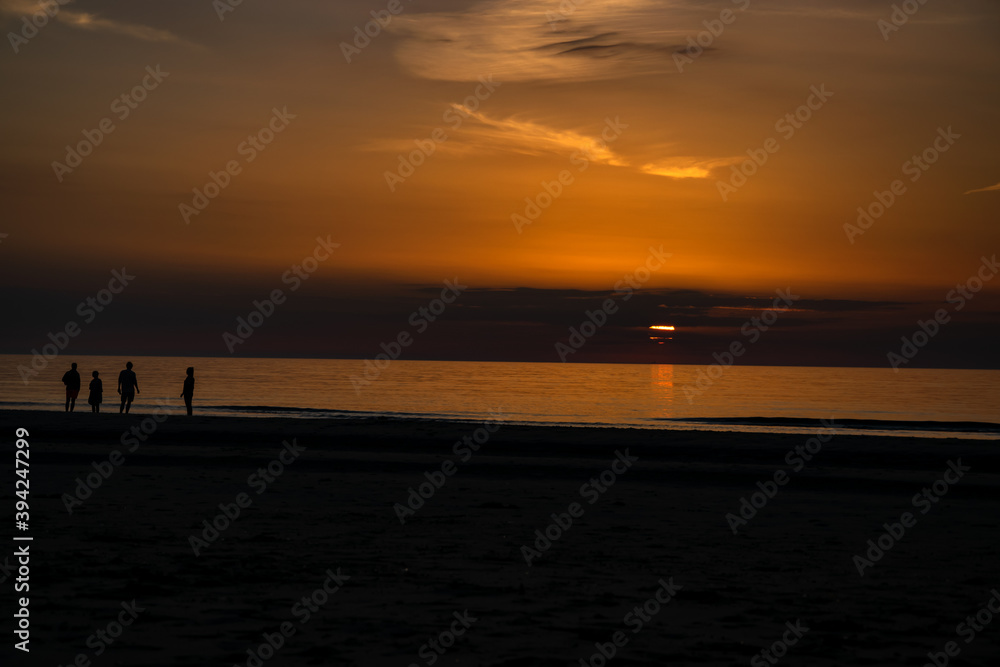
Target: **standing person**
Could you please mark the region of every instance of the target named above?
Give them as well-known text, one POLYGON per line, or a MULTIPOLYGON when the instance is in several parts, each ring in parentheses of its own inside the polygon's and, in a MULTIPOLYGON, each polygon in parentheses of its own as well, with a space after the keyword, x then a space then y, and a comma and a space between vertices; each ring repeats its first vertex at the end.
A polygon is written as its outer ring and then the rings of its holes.
POLYGON ((187 411, 187 415, 192 416, 192 403, 195 380, 193 374, 194 368, 189 366, 186 370, 187 376, 184 381, 181 397, 183 396, 187 411))
POLYGON ((103 385, 102 380, 99 379, 99 372, 95 370, 91 373, 93 378, 89 385, 89 392, 88 402, 92 407, 92 413, 99 413, 100 405, 103 400, 103 385))
POLYGON ((134 365, 130 361, 126 363, 126 369, 121 371, 118 378, 118 392, 121 396, 121 401, 120 412, 128 413, 136 393, 140 393, 136 374, 131 370, 134 365))
POLYGON ((66 395, 65 412, 71 412, 75 407, 75 401, 78 396, 81 384, 81 380, 76 363, 71 363, 71 369, 62 376, 62 381, 66 387, 66 395))

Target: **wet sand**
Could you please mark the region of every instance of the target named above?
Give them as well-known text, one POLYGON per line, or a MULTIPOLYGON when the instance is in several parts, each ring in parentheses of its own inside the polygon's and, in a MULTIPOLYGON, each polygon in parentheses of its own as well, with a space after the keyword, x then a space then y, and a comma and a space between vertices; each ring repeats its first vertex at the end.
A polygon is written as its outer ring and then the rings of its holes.
MULTIPOLYGON (((955 627, 983 607, 1000 581, 1000 450, 994 442, 834 435, 796 472, 785 456, 807 443, 807 436, 500 425, 492 434, 482 424, 369 419, 344 421, 169 416, 162 424, 145 415, 33 412, 0 412, 8 453, 13 451, 14 428, 28 428, 31 453, 31 659, 18 664, 71 664, 81 653, 95 665, 244 665, 269 634, 281 647, 263 665, 431 665, 505 666, 602 664, 595 652, 622 631, 611 665, 746 665, 783 636, 794 640, 781 665, 922 665, 953 640, 961 651, 951 664, 993 666, 1000 657, 1000 617, 966 643, 955 627), (854 558, 906 511, 916 522, 860 577, 854 558), (788 478, 734 536, 726 516, 782 470, 788 478), (124 459, 87 499, 66 505, 79 480, 97 479, 116 449, 124 459), (114 622, 133 599, 142 610, 109 646, 93 632, 114 622), (934 500, 912 501, 959 460, 969 469, 934 500), (401 523, 397 510, 428 478, 445 482, 401 523), (553 523, 552 514, 578 514, 546 549, 534 534, 553 523), (212 542, 203 523, 241 504, 240 513, 212 542), (677 589, 669 604, 646 604, 665 583, 677 589), (477 451, 456 442, 477 437, 489 436, 477 451), (809 629, 797 638, 785 625, 798 622, 809 629), (523 546, 539 551, 528 565, 523 546)), ((12 480, 13 453, 3 463, 12 480)))

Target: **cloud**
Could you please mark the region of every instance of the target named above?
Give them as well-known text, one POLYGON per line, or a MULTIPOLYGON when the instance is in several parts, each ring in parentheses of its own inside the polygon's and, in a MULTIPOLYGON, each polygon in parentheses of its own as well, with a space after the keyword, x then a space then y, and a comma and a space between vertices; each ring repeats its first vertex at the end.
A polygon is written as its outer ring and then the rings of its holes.
POLYGON ((141 25, 106 19, 90 13, 63 9, 62 4, 68 4, 74 0, 58 3, 54 0, 0 0, 0 12, 20 16, 27 16, 35 14, 48 14, 60 22, 72 27, 86 30, 110 32, 149 42, 174 42, 181 41, 179 37, 168 31, 141 25))
MULTIPOLYGON (((436 151, 459 155, 479 155, 491 151, 505 151, 537 156, 546 154, 567 155, 583 152, 589 161, 614 166, 628 166, 629 162, 614 152, 604 140, 572 130, 565 130, 549 127, 536 122, 512 118, 498 119, 453 103, 449 112, 454 112, 464 120, 458 135, 436 146, 436 151)), ((361 151, 408 153, 414 149, 413 139, 372 139, 358 146, 361 151)))
POLYGON ((963 194, 969 194, 981 192, 996 191, 1000 191, 1000 183, 992 186, 977 189, 969 190, 963 194))
POLYGON ((464 128, 466 134, 479 143, 527 154, 538 155, 547 153, 566 154, 584 151, 590 161, 615 166, 628 166, 628 161, 616 154, 605 141, 582 134, 572 130, 562 130, 545 126, 536 122, 513 119, 494 119, 483 113, 469 110, 461 105, 453 104, 454 111, 467 116, 478 122, 464 128))
MULTIPOLYGON (((499 148, 534 155, 549 153, 568 154, 583 151, 591 162, 620 167, 630 167, 629 159, 614 152, 608 143, 597 137, 591 137, 576 131, 555 129, 535 122, 512 119, 496 120, 480 112, 471 111, 460 105, 452 104, 455 110, 474 119, 479 124, 466 126, 467 135, 481 146, 499 148)), ((712 170, 741 162, 745 157, 706 157, 670 156, 645 164, 638 170, 646 174, 676 179, 708 179, 712 170)))
POLYGON ((700 179, 709 178, 712 170, 738 163, 746 159, 742 157, 714 158, 683 156, 677 156, 642 165, 641 171, 647 174, 677 179, 683 179, 696 178, 700 179))
MULTIPOLYGON (((666 75, 679 73, 672 57, 690 48, 688 40, 706 29, 705 21, 718 21, 722 9, 794 22, 797 30, 803 21, 813 21, 827 29, 833 20, 854 32, 866 22, 873 31, 877 20, 889 17, 892 7, 868 0, 845 0, 834 7, 823 0, 803 0, 793 3, 782 0, 741 0, 737 2, 701 3, 688 0, 482 0, 459 10, 410 13, 396 17, 386 29, 402 37, 395 54, 401 66, 417 77, 450 81, 473 81, 480 75, 491 73, 503 82, 533 81, 572 82, 617 79, 641 75, 666 75)), ((988 20, 993 16, 980 10, 959 8, 952 12, 922 13, 909 21, 936 25, 988 20)), ((744 50, 750 54, 765 51, 774 41, 772 32, 721 39, 722 49, 744 50)))
MULTIPOLYGON (((773 306, 774 294, 763 295, 717 292, 698 289, 679 289, 666 287, 637 290, 631 295, 629 308, 616 317, 614 326, 645 328, 654 323, 668 323, 685 327, 739 327, 751 316, 773 306)), ((592 304, 597 308, 614 291, 559 288, 541 288, 519 287, 512 288, 472 287, 463 293, 463 308, 456 309, 451 316, 455 320, 491 322, 514 322, 555 325, 573 321, 592 304)), ((867 323, 878 317, 894 318, 906 322, 910 316, 908 308, 919 304, 890 300, 816 299, 802 298, 788 312, 783 326, 828 325, 835 322, 855 323, 862 315, 867 323)), ((426 296, 441 288, 431 286, 417 290, 426 296)))
MULTIPOLYGON (((453 154, 468 155, 480 155, 485 151, 504 151, 536 156, 552 154, 570 156, 576 154, 586 157, 589 162, 618 167, 631 167, 631 160, 612 149, 612 142, 602 139, 600 134, 615 126, 619 119, 607 119, 605 129, 593 136, 575 130, 554 128, 538 122, 513 118, 498 119, 453 103, 451 109, 466 120, 460 130, 462 140, 450 140, 436 148, 453 154)), ((712 170, 741 162, 746 157, 708 157, 670 156, 645 164, 637 170, 646 174, 676 179, 709 179, 712 170)), ((405 152, 413 150, 413 140, 371 140, 360 146, 360 150, 383 152, 405 152)))
POLYGON ((45 3, 39 0, 0 0, 0 10, 4 13, 18 15, 26 15, 38 12, 44 12, 45 3))
POLYGON ((462 11, 413 14, 395 18, 389 29, 404 35, 396 54, 400 63, 412 73, 423 78, 454 81, 469 81, 485 74, 493 74, 500 81, 554 80, 563 82, 607 79, 640 74, 676 72, 671 55, 682 47, 688 32, 679 29, 670 12, 681 5, 672 0, 565 0, 561 3, 532 0, 487 0, 462 11))

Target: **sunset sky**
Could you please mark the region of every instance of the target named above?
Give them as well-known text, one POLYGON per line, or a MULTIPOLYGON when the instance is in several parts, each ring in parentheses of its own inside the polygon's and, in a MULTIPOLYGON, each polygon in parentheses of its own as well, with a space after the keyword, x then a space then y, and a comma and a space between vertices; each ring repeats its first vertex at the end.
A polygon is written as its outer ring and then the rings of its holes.
POLYGON ((407 358, 559 360, 553 348, 659 247, 671 256, 621 308, 572 360, 706 363, 786 287, 801 298, 742 360, 746 363, 886 365, 886 354, 940 307, 954 316, 912 365, 1000 368, 1000 279, 991 280, 958 312, 945 298, 1000 250, 1000 4, 988 0, 928 1, 910 17, 887 1, 804 2, 748 0, 703 2, 661 0, 307 1, 67 1, 35 30, 23 22, 47 2, 0 0, 5 42, 0 71, 3 80, 0 281, 9 310, 0 334, 0 352, 27 354, 73 319, 83 331, 71 344, 76 353, 229 355, 221 336, 275 288, 288 298, 235 354, 371 358, 408 325, 409 314, 438 295, 447 279, 469 286, 407 351, 407 358), (83 322, 76 305, 101 290, 122 266, 137 277, 90 323, 83 322), (293 292, 281 276, 315 250, 318 236, 340 246, 293 292), (862 234, 848 231, 879 191, 896 199, 862 234), (527 225, 526 198, 535 200, 563 176, 562 192, 527 225), (744 183, 732 178, 749 153, 767 158, 744 183), (229 184, 194 215, 211 173, 229 184), (84 132, 101 140, 74 168, 66 149, 89 141, 84 132), (649 325, 676 324, 673 340, 649 341, 649 325), (391 20, 363 41, 358 36, 374 13, 391 20), (400 161, 415 151, 419 166, 400 177, 400 161), (247 139, 271 125, 259 150, 247 139), (926 148, 935 163, 914 166, 926 148))

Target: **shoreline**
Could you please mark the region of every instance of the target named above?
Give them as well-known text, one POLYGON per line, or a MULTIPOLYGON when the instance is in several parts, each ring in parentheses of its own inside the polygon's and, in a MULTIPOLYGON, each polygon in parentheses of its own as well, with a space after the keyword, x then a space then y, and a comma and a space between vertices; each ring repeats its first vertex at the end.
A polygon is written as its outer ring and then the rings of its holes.
MULTIPOLYGON (((648 423, 616 424, 602 422, 576 423, 504 419, 505 423, 525 428, 551 429, 606 430, 629 432, 665 432, 677 434, 704 433, 726 433, 772 435, 802 435, 810 432, 826 421, 834 422, 840 433, 860 436, 902 438, 1000 440, 1000 423, 975 421, 903 420, 883 420, 827 417, 812 419, 801 417, 692 417, 688 418, 651 418, 648 423)), ((183 406, 166 406, 148 411, 145 405, 137 408, 130 414, 139 417, 164 414, 197 423, 201 420, 228 420, 233 424, 241 420, 260 422, 287 420, 299 423, 338 423, 352 425, 372 423, 432 424, 474 425, 482 422, 482 418, 412 414, 406 413, 390 414, 342 410, 336 411, 307 408, 278 408, 262 406, 226 406, 227 413, 217 414, 218 408, 205 408, 191 417, 184 414, 183 406)), ((86 431, 99 420, 120 419, 126 416, 109 410, 95 415, 84 409, 78 409, 68 416, 61 407, 53 405, 50 409, 0 408, 0 420, 8 419, 4 415, 22 415, 27 420, 59 419, 56 415, 79 420, 79 424, 86 431)))
POLYGON ((202 448, 253 455, 295 438, 309 443, 326 458, 346 457, 358 464, 363 460, 414 464, 454 458, 456 445, 492 424, 487 443, 476 454, 477 460, 501 459, 521 466, 544 460, 552 467, 578 462, 598 460, 619 448, 633 448, 659 467, 683 466, 688 473, 701 472, 725 477, 760 473, 761 469, 788 467, 786 460, 824 431, 833 435, 815 456, 823 468, 803 467, 802 477, 855 480, 878 475, 883 481, 911 479, 940 468, 949 457, 974 457, 985 480, 1000 482, 1000 449, 989 440, 965 438, 935 438, 853 433, 827 429, 819 422, 803 433, 680 430, 519 424, 515 423, 392 418, 335 419, 283 417, 188 416, 180 412, 157 417, 146 413, 85 415, 33 411, 0 411, 0 432, 10 432, 19 427, 28 428, 33 446, 72 459, 83 453, 142 444, 137 456, 171 458, 175 453, 202 448))
MULTIPOLYGON (((787 460, 810 441, 803 435, 524 426, 393 420, 262 419, 172 415, 157 423, 148 413, 100 415, 0 411, 0 433, 27 427, 31 451, 32 617, 34 660, 68 665, 78 653, 97 658, 84 640, 134 599, 144 611, 101 660, 110 664, 247 664, 248 654, 295 616, 296 603, 336 575, 343 584, 286 641, 272 664, 377 667, 422 662, 419 648, 465 610, 478 620, 447 656, 466 667, 556 666, 577 665, 620 629, 626 613, 652 596, 662 580, 680 585, 672 602, 623 648, 615 664, 745 664, 799 618, 809 630, 787 665, 916 664, 955 636, 953 628, 997 588, 995 535, 1000 528, 1000 451, 989 442, 833 434, 798 471, 787 460), (919 519, 860 575, 853 559, 908 509, 919 519), (911 498, 960 464, 971 469, 922 513, 911 498), (756 500, 742 526, 731 521, 748 497, 756 500), (573 514, 572 525, 554 530, 552 517, 573 514), (464 450, 480 428, 478 450, 464 450), (121 441, 144 434, 134 449, 121 441), (554 536, 546 547, 537 530, 554 536)), ((995 664, 1000 645, 990 631, 963 655, 970 666, 995 664)))

